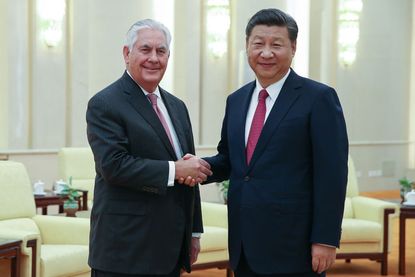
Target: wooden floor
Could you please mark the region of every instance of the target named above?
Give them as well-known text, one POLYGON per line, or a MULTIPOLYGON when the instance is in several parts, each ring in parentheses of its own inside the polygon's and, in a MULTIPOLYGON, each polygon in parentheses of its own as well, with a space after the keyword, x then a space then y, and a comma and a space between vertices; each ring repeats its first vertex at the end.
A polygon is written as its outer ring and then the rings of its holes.
MULTIPOLYGON (((351 263, 347 263, 343 260, 337 260, 334 266, 328 271, 327 276, 340 277, 348 277, 352 276, 371 277, 380 276, 380 264, 376 262, 368 260, 360 260, 356 259, 351 261, 351 263)), ((415 277, 415 220, 410 219, 406 221, 407 226, 406 227, 407 232, 406 235, 406 276, 415 277)), ((392 235, 392 247, 389 256, 388 267, 389 277, 398 277, 398 250, 398 244, 399 242, 398 237, 399 233, 398 232, 399 220, 397 218, 392 221, 393 226, 392 235)), ((212 270, 195 271, 190 274, 183 274, 183 277, 226 277, 226 270, 210 269, 212 270)), ((363 195, 383 199, 394 199, 399 198, 399 191, 383 191, 385 192, 361 193, 363 195)))

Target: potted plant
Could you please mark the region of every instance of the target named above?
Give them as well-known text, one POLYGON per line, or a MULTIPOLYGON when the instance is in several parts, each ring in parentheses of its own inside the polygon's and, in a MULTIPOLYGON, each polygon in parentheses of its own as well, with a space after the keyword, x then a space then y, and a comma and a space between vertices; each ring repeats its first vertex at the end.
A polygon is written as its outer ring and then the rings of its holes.
POLYGON ((227 204, 228 194, 229 184, 229 180, 224 180, 226 181, 223 181, 219 183, 218 182, 219 189, 221 192, 223 199, 225 203, 226 204, 227 204))
POLYGON ((413 181, 408 180, 406 177, 399 179, 400 187, 401 185, 400 192, 401 202, 402 204, 405 200, 405 195, 412 190, 413 187, 415 190, 415 182, 413 181))
POLYGON ((72 178, 70 175, 69 179, 68 184, 64 186, 64 189, 62 190, 62 194, 67 196, 67 198, 64 202, 64 210, 68 217, 75 217, 75 213, 78 211, 79 207, 78 203, 78 199, 80 195, 77 189, 73 188, 72 185, 72 178))

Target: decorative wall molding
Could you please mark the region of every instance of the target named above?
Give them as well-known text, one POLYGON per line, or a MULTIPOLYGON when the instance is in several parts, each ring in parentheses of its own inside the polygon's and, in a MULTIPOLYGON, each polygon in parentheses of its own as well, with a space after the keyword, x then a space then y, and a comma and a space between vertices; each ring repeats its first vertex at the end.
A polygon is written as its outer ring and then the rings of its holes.
POLYGON ((394 146, 403 145, 410 145, 415 144, 415 141, 405 140, 390 140, 386 141, 350 141, 349 144, 351 146, 387 146, 396 145, 394 146))

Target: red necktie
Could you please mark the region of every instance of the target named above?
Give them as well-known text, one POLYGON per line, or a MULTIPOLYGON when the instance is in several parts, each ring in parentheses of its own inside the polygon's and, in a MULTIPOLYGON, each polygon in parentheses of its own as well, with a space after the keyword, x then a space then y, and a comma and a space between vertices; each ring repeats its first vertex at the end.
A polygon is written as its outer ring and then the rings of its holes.
POLYGON ((146 94, 149 99, 151 103, 153 108, 157 115, 160 121, 163 126, 173 148, 174 150, 174 146, 170 131, 166 121, 164 117, 157 104, 157 95, 153 93, 146 94))
POLYGON ((260 135, 264 124, 266 112, 266 99, 269 95, 265 89, 262 89, 259 94, 257 107, 256 108, 249 133, 246 149, 247 164, 249 164, 260 135))

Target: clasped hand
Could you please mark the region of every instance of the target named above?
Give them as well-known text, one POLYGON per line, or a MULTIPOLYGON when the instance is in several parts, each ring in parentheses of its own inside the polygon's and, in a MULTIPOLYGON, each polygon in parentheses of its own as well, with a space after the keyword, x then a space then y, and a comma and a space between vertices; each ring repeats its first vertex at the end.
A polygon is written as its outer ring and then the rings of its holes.
POLYGON ((175 178, 180 184, 184 184, 189 186, 193 186, 204 181, 206 181, 207 177, 212 175, 211 167, 206 161, 202 159, 190 154, 186 154, 183 158, 175 162, 175 178))

